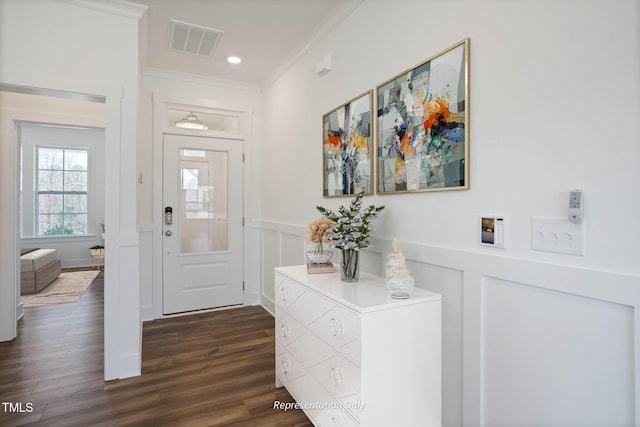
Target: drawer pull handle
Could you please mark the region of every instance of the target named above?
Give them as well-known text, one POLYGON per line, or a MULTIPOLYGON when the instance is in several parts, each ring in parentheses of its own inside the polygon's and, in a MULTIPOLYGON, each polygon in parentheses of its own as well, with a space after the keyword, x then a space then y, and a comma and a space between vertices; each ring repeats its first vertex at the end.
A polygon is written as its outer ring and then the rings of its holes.
POLYGON ((339 368, 332 368, 330 372, 331 380, 332 385, 337 388, 338 388, 342 385, 343 381, 343 377, 342 370, 339 368))
POLYGON ((283 302, 287 301, 288 297, 288 293, 286 289, 285 288, 281 288, 280 295, 283 302))
POLYGON ((288 337, 290 333, 289 329, 287 325, 283 323, 282 325, 281 323, 281 334, 283 338, 287 338, 288 337))
POLYGON ((330 331, 332 335, 336 337, 342 334, 343 330, 342 331, 342 326, 339 320, 334 319, 336 318, 331 318, 330 323, 330 331))
POLYGON ((281 360, 281 370, 282 374, 287 375, 290 369, 289 370, 289 366, 287 362, 288 361, 283 360, 282 362, 281 360))

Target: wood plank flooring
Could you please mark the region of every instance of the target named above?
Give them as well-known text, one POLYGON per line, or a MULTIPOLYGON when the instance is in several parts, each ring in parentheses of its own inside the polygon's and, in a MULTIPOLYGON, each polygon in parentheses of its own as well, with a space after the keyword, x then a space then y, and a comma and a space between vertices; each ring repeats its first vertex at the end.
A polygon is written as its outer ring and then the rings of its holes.
POLYGON ((142 376, 123 380, 103 382, 103 283, 101 274, 77 303, 46 306, 26 309, 26 316, 18 323, 18 339, 0 344, 0 403, 0 426, 66 426, 312 426, 302 410, 285 411, 273 409, 274 401, 293 402, 284 388, 276 389, 274 383, 274 318, 261 307, 247 307, 216 312, 161 320, 145 323, 143 329, 142 376))

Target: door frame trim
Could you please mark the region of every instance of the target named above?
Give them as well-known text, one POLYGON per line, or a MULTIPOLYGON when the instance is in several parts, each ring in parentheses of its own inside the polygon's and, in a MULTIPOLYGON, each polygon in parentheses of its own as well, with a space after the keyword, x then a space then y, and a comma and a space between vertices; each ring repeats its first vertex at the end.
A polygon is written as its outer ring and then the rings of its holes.
MULTIPOLYGON (((187 96, 179 97, 174 92, 170 95, 161 91, 153 91, 152 95, 153 129, 153 146, 152 161, 153 169, 152 202, 152 223, 144 228, 151 231, 152 259, 151 277, 152 307, 142 307, 142 321, 164 318, 170 316, 163 313, 163 279, 162 226, 163 216, 162 212, 163 186, 162 178, 163 164, 163 142, 165 134, 233 139, 241 142, 246 159, 243 165, 243 214, 244 218, 251 209, 251 184, 249 179, 251 143, 247 135, 251 134, 253 111, 251 105, 243 106, 227 105, 215 108, 210 107, 211 99, 204 98, 198 99, 187 96), (201 112, 222 113, 238 117, 240 126, 239 133, 233 133, 210 130, 185 130, 173 127, 168 127, 168 116, 166 112, 170 109, 183 109, 201 112)), ((245 223, 242 239, 243 243, 243 264, 242 268, 243 278, 246 282, 247 255, 250 249, 250 237, 245 223)), ((253 305, 245 286, 244 305, 253 305)), ((200 313, 204 311, 197 311, 193 313, 200 313)))

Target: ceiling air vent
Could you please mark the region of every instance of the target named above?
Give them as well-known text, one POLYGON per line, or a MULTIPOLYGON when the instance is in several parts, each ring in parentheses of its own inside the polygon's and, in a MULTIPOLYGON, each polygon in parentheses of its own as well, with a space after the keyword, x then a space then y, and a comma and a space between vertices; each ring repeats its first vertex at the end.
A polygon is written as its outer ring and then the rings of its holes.
POLYGON ((176 51, 210 57, 212 56, 224 31, 222 31, 170 19, 169 49, 176 51))

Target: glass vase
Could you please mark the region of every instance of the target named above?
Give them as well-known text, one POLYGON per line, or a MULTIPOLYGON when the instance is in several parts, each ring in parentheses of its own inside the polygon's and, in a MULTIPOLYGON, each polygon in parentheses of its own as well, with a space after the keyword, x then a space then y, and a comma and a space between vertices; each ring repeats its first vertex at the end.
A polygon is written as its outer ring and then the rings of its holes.
POLYGON ((352 249, 342 250, 341 269, 341 280, 349 282, 354 282, 358 280, 359 276, 359 251, 352 249))
POLYGON ((386 280, 386 288, 391 297, 395 299, 406 299, 410 297, 414 287, 414 280, 406 268, 398 268, 393 270, 390 276, 386 280))
POLYGON ((311 250, 313 251, 307 251, 306 255, 309 262, 316 264, 321 264, 330 263, 332 259, 333 254, 331 250, 327 250, 319 251, 311 250))

